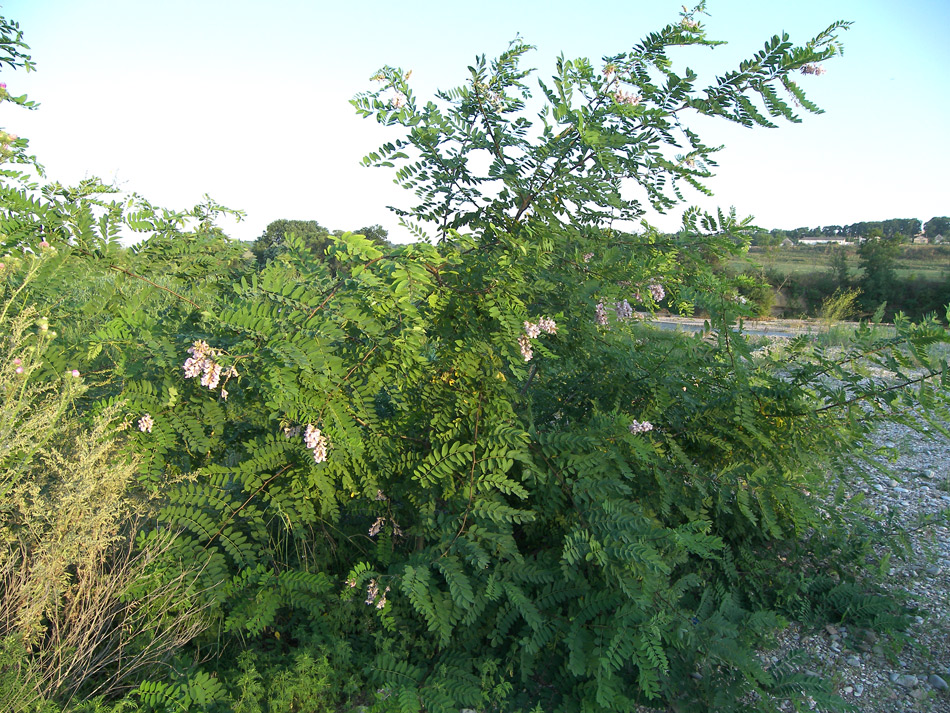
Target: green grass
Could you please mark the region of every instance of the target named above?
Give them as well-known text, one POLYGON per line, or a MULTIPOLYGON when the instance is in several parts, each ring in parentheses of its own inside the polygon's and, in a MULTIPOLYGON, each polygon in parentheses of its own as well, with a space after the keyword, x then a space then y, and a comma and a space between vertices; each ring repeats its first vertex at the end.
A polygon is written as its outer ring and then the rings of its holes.
MULTIPOLYGON (((831 271, 833 246, 817 246, 813 247, 801 247, 771 248, 751 247, 747 258, 733 260, 729 266, 740 271, 746 268, 750 262, 767 270, 789 275, 831 271)), ((926 280, 950 280, 950 246, 908 245, 903 247, 895 265, 898 278, 916 278, 926 280)), ((853 277, 861 274, 860 263, 855 247, 847 247, 847 262, 853 277)))

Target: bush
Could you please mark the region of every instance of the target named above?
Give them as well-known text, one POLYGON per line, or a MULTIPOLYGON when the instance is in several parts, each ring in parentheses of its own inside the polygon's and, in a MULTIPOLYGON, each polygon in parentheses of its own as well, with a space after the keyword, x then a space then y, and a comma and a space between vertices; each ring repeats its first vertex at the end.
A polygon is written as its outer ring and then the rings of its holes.
MULTIPOLYGON (((668 208, 707 175, 711 152, 683 123, 689 111, 752 125, 795 116, 778 86, 809 112, 815 110, 791 76, 837 54, 837 23, 800 48, 777 36, 751 61, 699 92, 692 72, 675 73, 666 51, 680 45, 710 45, 694 11, 600 66, 559 59, 553 80, 539 84, 548 108, 535 128, 525 114, 529 73, 519 66, 529 47, 517 40, 493 62, 479 58, 466 85, 418 102, 402 70, 383 68, 379 87, 354 99, 357 110, 400 133, 365 162, 398 166, 397 179, 416 191, 420 203, 402 217, 426 241, 391 249, 361 235, 328 236, 327 260, 316 260, 303 239, 283 234, 278 257, 258 266, 215 228, 213 203, 183 214, 159 210, 144 201, 107 203, 95 181, 73 191, 46 189, 38 200, 14 174, 3 188, 0 221, 9 249, 33 255, 4 275, 8 288, 47 306, 49 324, 71 328, 45 360, 51 376, 70 363, 102 375, 77 404, 76 419, 120 406, 136 427, 126 432, 139 486, 157 501, 154 528, 139 539, 145 549, 179 531, 156 569, 172 583, 197 570, 197 582, 178 591, 178 612, 203 604, 216 625, 140 685, 134 698, 145 710, 278 706, 311 689, 321 705, 340 696, 326 687, 328 664, 348 683, 359 673, 363 697, 378 710, 627 710, 640 701, 687 710, 771 710, 780 698, 827 695, 783 666, 765 671, 755 649, 811 589, 793 575, 819 571, 826 562, 795 546, 806 537, 846 542, 850 515, 821 506, 830 468, 840 472, 878 419, 901 417, 910 406, 945 409, 946 395, 937 385, 946 367, 931 349, 949 338, 937 322, 897 323, 897 337, 882 339, 862 329, 839 358, 798 339, 781 354, 763 354, 732 326, 753 311, 738 298, 737 283, 713 274, 710 265, 743 250, 750 222, 690 209, 679 234, 617 232, 611 221, 641 218, 643 207, 625 193, 625 179, 636 178, 655 208, 668 208), (658 331, 634 318, 634 307, 708 313, 711 330, 702 338, 658 331), (865 379, 855 365, 886 366, 895 376, 887 385, 865 379), (114 238, 125 228, 149 236, 134 251, 123 251, 114 238), (82 311, 76 294, 97 295, 82 311)), ((143 628, 153 637, 166 621, 147 619, 143 628)), ((858 594, 835 589, 836 602, 858 594)))

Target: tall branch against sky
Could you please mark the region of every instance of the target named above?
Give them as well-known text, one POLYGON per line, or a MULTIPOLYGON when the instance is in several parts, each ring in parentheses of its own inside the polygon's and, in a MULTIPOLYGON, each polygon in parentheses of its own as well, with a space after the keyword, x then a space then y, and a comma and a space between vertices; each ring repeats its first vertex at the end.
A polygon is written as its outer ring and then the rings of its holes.
MULTIPOLYGON (((414 70, 413 81, 422 94, 452 86, 465 79, 453 71, 486 50, 500 52, 517 34, 539 49, 528 58, 542 79, 554 73, 546 59, 560 53, 592 59, 627 50, 643 30, 675 19, 681 0, 636 4, 597 0, 580 12, 575 3, 511 4, 490 0, 476 7, 421 1, 404 8, 375 0, 360 4, 285 2, 266 9, 248 1, 169 2, 155 5, 97 0, 74 4, 60 0, 8 0, 4 12, 19 22, 38 61, 37 72, 18 76, 12 91, 42 103, 40 111, 0 118, 8 130, 31 139, 32 152, 48 157, 50 177, 69 183, 93 174, 174 205, 194 204, 206 191, 223 204, 247 211, 247 221, 224 228, 237 237, 255 239, 276 218, 315 219, 336 229, 377 222, 393 229, 397 222, 385 205, 408 206, 409 196, 398 190, 385 172, 360 168, 359 159, 388 136, 384 129, 358 120, 348 102, 378 67, 390 62, 414 70)), ((778 132, 751 132, 740 126, 697 125, 709 144, 724 144, 709 200, 697 192, 687 198, 707 208, 734 206, 764 227, 813 226, 902 217, 928 219, 948 212, 950 143, 939 140, 950 109, 950 94, 931 90, 944 85, 950 51, 940 30, 950 22, 950 7, 939 0, 917 0, 901 5, 845 0, 782 2, 755 5, 737 0, 717 0, 702 19, 712 35, 729 41, 717 49, 683 48, 679 57, 703 79, 760 49, 760 38, 788 31, 793 41, 809 38, 835 18, 854 21, 844 57, 823 76, 801 75, 800 82, 825 113, 778 132), (811 188, 789 203, 787 187, 804 183, 811 188), (767 167, 773 179, 759 180, 767 167)), ((647 216, 662 228, 674 229, 680 217, 647 216)))

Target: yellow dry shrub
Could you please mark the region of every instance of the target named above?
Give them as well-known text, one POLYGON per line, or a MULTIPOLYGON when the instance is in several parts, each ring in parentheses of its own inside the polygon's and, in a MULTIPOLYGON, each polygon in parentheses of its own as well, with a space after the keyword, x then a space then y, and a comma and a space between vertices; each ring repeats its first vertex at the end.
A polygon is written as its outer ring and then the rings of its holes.
POLYGON ((26 710, 45 700, 69 701, 76 696, 111 695, 127 690, 207 626, 195 589, 196 572, 167 576, 156 566, 174 537, 153 539, 145 548, 135 547, 139 525, 147 514, 145 502, 134 496, 136 462, 119 449, 124 425, 117 406, 85 423, 71 408, 84 389, 82 381, 68 374, 53 382, 36 379, 48 338, 42 331, 31 330, 36 314, 29 309, 0 327, 0 571, 0 642, 7 653, 6 674, 0 678, 0 695, 6 710, 26 710), (12 676, 9 651, 20 651, 12 676))

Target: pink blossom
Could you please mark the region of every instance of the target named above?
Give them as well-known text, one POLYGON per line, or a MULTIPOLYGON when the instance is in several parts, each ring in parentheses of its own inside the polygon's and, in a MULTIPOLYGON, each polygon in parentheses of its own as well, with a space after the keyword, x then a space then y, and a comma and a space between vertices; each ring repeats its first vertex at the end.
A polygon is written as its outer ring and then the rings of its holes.
POLYGON ((640 95, 633 95, 618 89, 613 95, 614 98, 617 103, 626 105, 635 106, 641 102, 642 98, 640 95))
POLYGON ((665 297, 665 290, 661 284, 655 283, 651 283, 648 287, 652 297, 654 301, 658 302, 662 301, 665 297))
POLYGON ((316 463, 321 463, 326 461, 329 444, 326 438, 319 429, 311 424, 307 424, 304 436, 304 441, 306 446, 313 451, 314 459, 316 463))
POLYGON ((640 422, 634 419, 629 426, 629 431, 633 434, 642 434, 653 430, 653 424, 648 421, 640 422))
POLYGON ((812 63, 804 65, 801 69, 802 74, 821 75, 827 71, 823 67, 817 64, 812 63))
POLYGON ((537 338, 541 332, 541 328, 539 324, 535 324, 528 321, 525 321, 523 326, 526 334, 529 338, 537 338))
POLYGON ((13 364, 17 366, 21 365, 22 364, 22 360, 19 358, 14 358, 13 360, 13 364))
POLYGON ((552 335, 557 333, 557 327, 556 322, 552 319, 548 317, 542 317, 539 321, 538 325, 541 331, 547 334, 552 334, 552 335))
POLYGON ((620 321, 625 321, 633 317, 633 312, 632 308, 628 301, 625 299, 620 302, 615 303, 614 307, 617 319, 620 321))
POLYGON ((50 247, 50 243, 48 241, 44 240, 39 243, 39 247, 44 249, 50 247))
POLYGON ((608 326, 608 320, 607 316, 606 309, 602 301, 597 304, 595 311, 595 321, 598 326, 608 326))
POLYGON ((15 373, 18 374, 23 374, 24 372, 24 370, 22 366, 18 366, 15 370, 15 373))
POLYGON ((70 371, 71 376, 75 378, 79 378, 80 374, 79 370, 74 369, 70 371))
POLYGON ((139 420, 137 424, 138 429, 142 432, 146 432, 151 433, 153 428, 154 422, 152 418, 149 413, 145 413, 139 420))
POLYGON ((531 360, 533 356, 533 351, 530 338, 525 335, 521 335, 518 340, 518 344, 523 357, 526 362, 531 360))
POLYGON ((379 534, 386 521, 386 517, 378 517, 369 530, 368 533, 371 538, 379 534))

